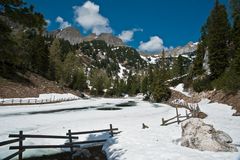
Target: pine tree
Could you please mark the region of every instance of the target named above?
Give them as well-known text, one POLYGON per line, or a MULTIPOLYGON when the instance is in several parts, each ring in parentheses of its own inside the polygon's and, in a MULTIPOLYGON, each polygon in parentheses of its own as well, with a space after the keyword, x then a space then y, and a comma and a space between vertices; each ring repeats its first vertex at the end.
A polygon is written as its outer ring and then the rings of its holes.
POLYGON ((111 82, 107 74, 104 70, 99 69, 95 69, 93 70, 92 71, 90 77, 90 81, 93 88, 94 90, 95 88, 95 94, 98 95, 103 95, 104 91, 102 90, 107 89, 109 89, 111 84, 111 82))
POLYGON ((62 63, 60 57, 61 52, 60 43, 58 39, 54 39, 54 42, 53 40, 52 44, 49 49, 49 77, 54 80, 60 81, 61 77, 62 69, 62 63))
POLYGON ((233 46, 232 50, 233 54, 233 60, 232 60, 229 68, 225 71, 224 75, 220 77, 220 79, 216 81, 217 87, 220 89, 222 89, 227 92, 237 92, 240 88, 240 44, 240 1, 238 0, 231 0, 232 12, 233 25, 232 32, 232 40, 233 46))
POLYGON ((175 59, 173 63, 172 72, 172 77, 177 77, 182 76, 185 72, 184 64, 184 60, 182 56, 180 55, 176 58, 175 59))
POLYGON ((71 82, 70 87, 76 90, 84 91, 87 87, 86 81, 87 79, 82 69, 80 68, 76 68, 78 69, 74 70, 72 81, 72 84, 71 82))
POLYGON ((147 94, 147 93, 149 90, 149 84, 148 86, 149 82, 147 81, 149 81, 148 77, 146 74, 142 80, 141 85, 141 91, 143 94, 147 94))
POLYGON ((206 50, 207 47, 205 46, 207 45, 206 42, 207 30, 206 25, 204 25, 201 30, 201 38, 200 38, 196 52, 196 58, 194 59, 192 71, 193 76, 202 75, 204 72, 203 66, 203 62, 206 50))
POLYGON ((219 4, 218 0, 216 0, 215 6, 213 10, 212 10, 207 22, 207 34, 208 32, 207 39, 207 44, 209 52, 209 63, 211 74, 211 78, 213 79, 217 79, 225 70, 228 65, 228 59, 229 55, 228 50, 229 35, 230 27, 228 22, 228 18, 225 6, 221 4, 219 4))

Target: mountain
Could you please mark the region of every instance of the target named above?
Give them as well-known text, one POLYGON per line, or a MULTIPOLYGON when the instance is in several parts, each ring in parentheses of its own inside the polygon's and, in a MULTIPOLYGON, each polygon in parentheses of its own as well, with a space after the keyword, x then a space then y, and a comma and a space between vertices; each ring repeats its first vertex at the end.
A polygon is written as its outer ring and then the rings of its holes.
POLYGON ((49 33, 49 35, 57 38, 66 40, 70 42, 71 45, 72 43, 72 45, 81 43, 83 41, 83 37, 80 32, 80 31, 72 27, 69 27, 65 28, 61 30, 56 30, 49 33))
POLYGON ((181 46, 175 48, 170 50, 166 51, 166 55, 169 55, 173 57, 178 57, 179 55, 191 57, 191 53, 192 54, 197 50, 198 42, 194 43, 192 42, 190 42, 184 46, 181 47, 181 46))
MULTIPOLYGON (((180 55, 192 61, 195 57, 196 56, 195 51, 197 50, 198 42, 194 43, 193 42, 189 42, 184 46, 179 46, 175 48, 165 51, 165 57, 169 59, 172 59, 178 57, 180 55)), ((155 64, 157 62, 161 59, 162 55, 161 53, 159 54, 149 54, 141 52, 140 54, 142 58, 143 59, 147 62, 151 64, 155 64)))
POLYGON ((96 68, 106 70, 107 73, 113 77, 117 77, 121 79, 126 79, 130 70, 134 73, 138 73, 142 70, 146 69, 147 64, 140 56, 136 49, 126 46, 120 46, 108 45, 105 41, 101 40, 95 40, 91 41, 85 41, 79 44, 80 49, 77 52, 78 57, 80 57, 80 62, 83 64, 81 65, 87 67, 84 69, 91 68, 96 68))
POLYGON ((88 41, 99 40, 105 41, 107 44, 117 46, 122 46, 124 45, 123 41, 119 38, 110 33, 101 33, 101 34, 97 36, 97 35, 93 33, 86 36, 81 35, 80 31, 77 29, 72 27, 68 27, 61 30, 55 30, 48 33, 47 35, 50 36, 57 38, 62 39, 69 41, 71 45, 79 44, 84 41, 88 41))
POLYGON ((117 46, 123 46, 124 45, 123 41, 119 38, 110 33, 101 33, 97 38, 97 40, 102 40, 106 42, 107 44, 117 46))
POLYGON ((96 39, 97 37, 98 36, 94 33, 93 33, 89 34, 89 35, 84 37, 84 41, 92 41, 96 39))

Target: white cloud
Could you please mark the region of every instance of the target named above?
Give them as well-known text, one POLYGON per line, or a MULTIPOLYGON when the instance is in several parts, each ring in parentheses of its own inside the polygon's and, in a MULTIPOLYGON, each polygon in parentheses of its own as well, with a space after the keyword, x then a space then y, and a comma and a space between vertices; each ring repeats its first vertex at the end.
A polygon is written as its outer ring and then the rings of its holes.
POLYGON ((97 34, 98 35, 101 33, 111 33, 112 31, 111 27, 109 25, 109 19, 103 16, 99 13, 100 9, 100 6, 90 1, 86 1, 82 6, 75 6, 73 7, 75 16, 75 21, 80 25, 87 31, 91 30, 92 32, 97 34))
POLYGON ((143 29, 139 29, 135 28, 131 30, 125 30, 121 32, 122 33, 117 36, 125 42, 133 41, 134 32, 138 32, 139 31, 143 32, 143 29))
POLYGON ((160 37, 156 36, 152 36, 154 37, 150 37, 150 40, 146 42, 142 42, 141 40, 139 47, 139 50, 147 52, 159 52, 163 50, 163 49, 167 49, 165 46, 164 48, 163 41, 160 37))
POLYGON ((47 27, 51 25, 51 20, 47 19, 44 21, 47 23, 47 27))
POLYGON ((65 19, 61 18, 63 17, 58 16, 56 19, 57 20, 55 21, 59 23, 59 29, 63 29, 70 26, 72 25, 68 22, 63 20, 65 19))

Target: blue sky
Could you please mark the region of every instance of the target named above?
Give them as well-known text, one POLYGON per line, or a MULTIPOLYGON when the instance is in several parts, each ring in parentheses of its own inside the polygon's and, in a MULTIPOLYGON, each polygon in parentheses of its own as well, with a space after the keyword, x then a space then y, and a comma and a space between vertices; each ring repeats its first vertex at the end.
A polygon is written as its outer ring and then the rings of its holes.
MULTIPOLYGON (((126 41, 127 44, 136 48, 141 48, 142 50, 151 48, 154 52, 155 49, 174 47, 185 44, 190 41, 198 41, 200 34, 200 28, 206 20, 214 4, 214 0, 92 0, 90 1, 82 0, 25 0, 29 3, 34 4, 36 10, 44 14, 45 19, 52 21, 48 27, 48 30, 54 30, 60 27, 65 27, 69 25, 79 28, 80 32, 85 35, 94 32, 98 34, 102 32, 113 32, 113 34, 119 36, 126 41)), ((221 3, 227 4, 229 0, 220 0, 221 3)))

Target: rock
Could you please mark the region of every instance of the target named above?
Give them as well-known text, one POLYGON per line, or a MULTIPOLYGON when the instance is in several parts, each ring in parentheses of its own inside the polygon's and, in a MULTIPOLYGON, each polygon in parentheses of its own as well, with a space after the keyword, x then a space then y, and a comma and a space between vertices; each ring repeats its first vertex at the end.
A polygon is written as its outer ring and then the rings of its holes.
POLYGON ((240 116, 240 112, 235 112, 237 113, 233 113, 233 116, 240 116))
POLYGON ((181 128, 182 126, 182 132, 181 145, 187 147, 200 150, 203 151, 226 152, 236 152, 238 151, 236 147, 234 145, 230 144, 232 142, 232 138, 226 133, 222 131, 218 131, 214 129, 212 125, 206 124, 200 119, 198 118, 192 118, 182 123, 181 128))
POLYGON ((205 113, 200 111, 200 112, 197 113, 197 117, 203 119, 207 117, 208 115, 205 113))
POLYGON ((97 40, 102 40, 106 42, 107 44, 117 46, 123 46, 124 45, 123 41, 119 38, 115 36, 110 33, 101 33, 97 38, 97 40))
POLYGON ((146 124, 142 123, 142 129, 144 129, 149 128, 146 124))
POLYGON ((74 45, 77 44, 81 43, 83 40, 83 38, 78 29, 76 29, 72 27, 69 27, 65 28, 59 31, 56 35, 57 38, 63 39, 70 42, 70 44, 74 45))
POLYGON ((88 159, 92 156, 89 150, 87 149, 83 149, 79 148, 81 149, 76 149, 75 153, 72 155, 72 159, 74 160, 83 159, 88 159))

